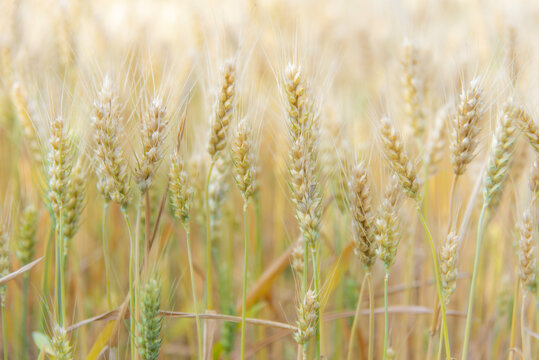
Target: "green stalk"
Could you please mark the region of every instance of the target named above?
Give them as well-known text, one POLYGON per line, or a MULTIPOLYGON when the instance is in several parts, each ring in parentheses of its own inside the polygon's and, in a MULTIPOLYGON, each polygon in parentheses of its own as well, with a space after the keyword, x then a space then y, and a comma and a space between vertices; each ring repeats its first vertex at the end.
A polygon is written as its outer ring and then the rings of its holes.
POLYGON ((242 306, 241 331, 241 360, 245 360, 245 329, 246 307, 246 298, 247 290, 246 292, 247 284, 247 269, 248 247, 248 226, 247 215, 248 203, 246 200, 243 207, 244 234, 244 258, 243 281, 242 306))
POLYGON ((256 230, 256 245, 255 260, 256 264, 255 266, 257 275, 261 275, 263 268, 263 262, 262 239, 262 214, 260 202, 260 196, 258 193, 254 195, 255 220, 256 230))
POLYGON ((28 356, 27 325, 28 300, 29 290, 29 273, 25 273, 23 276, 23 293, 22 324, 21 337, 22 341, 21 346, 22 344, 22 357, 21 355, 22 360, 27 360, 28 356))
POLYGON ((3 350, 4 360, 8 360, 8 346, 6 332, 5 308, 5 299, 2 298, 1 302, 1 306, 2 326, 2 330, 3 346, 3 350))
POLYGON ((449 340, 446 317, 446 310, 443 295, 442 293, 441 280, 436 250, 430 231, 427 225, 421 210, 419 204, 416 209, 419 217, 422 224, 428 240, 430 246, 434 270, 436 287, 441 311, 443 328, 443 332, 446 354, 446 359, 451 360, 449 340))
MULTIPOLYGON (((316 298, 318 304, 320 304, 320 295, 319 297, 320 290, 319 269, 318 262, 319 258, 318 253, 318 245, 315 245, 312 252, 313 270, 313 283, 314 291, 316 298)), ((318 307, 317 312, 317 319, 315 339, 316 341, 316 359, 320 360, 321 354, 321 328, 320 307, 318 307)))
MULTIPOLYGON (((439 339, 438 350, 437 359, 440 360, 442 355, 443 341, 443 336, 440 336, 439 339)), ((444 326, 443 322, 442 324, 441 323, 442 327, 444 326)))
POLYGON ((516 339, 516 323, 518 303, 519 294, 520 286, 520 281, 516 281, 514 288, 514 292, 512 308, 511 323, 510 339, 509 350, 509 357, 508 355, 509 360, 514 360, 515 351, 514 351, 516 339))
POLYGON ((353 345, 353 341, 355 336, 357 325, 360 315, 361 302, 363 295, 365 287, 366 280, 370 273, 368 271, 364 276, 361 284, 355 312, 352 326, 349 339, 348 346, 347 360, 352 360, 353 345))
POLYGON ((212 306, 212 293, 211 270, 211 228, 210 219, 209 196, 209 184, 212 171, 215 163, 212 159, 209 169, 206 180, 205 187, 205 197, 206 219, 206 284, 206 308, 211 310, 212 306))
POLYGON ((369 333, 368 356, 368 360, 372 360, 374 351, 374 293, 372 285, 372 278, 370 272, 366 274, 367 278, 369 298, 369 333))
POLYGON ((109 207, 109 203, 105 202, 103 209, 102 220, 102 230, 103 248, 104 262, 105 268, 106 288, 107 300, 109 309, 113 309, 112 302, 112 298, 110 280, 110 265, 109 246, 107 241, 106 232, 106 223, 107 211, 109 207))
POLYGON ((469 299, 466 320, 465 332, 463 346, 462 359, 465 360, 467 359, 467 353, 468 349, 471 326, 471 322, 476 281, 477 281, 478 265, 479 265, 481 245, 483 236, 484 226, 484 216, 488 207, 484 204, 481 211, 479 219, 477 235, 476 244, 474 263, 472 277, 469 299))
POLYGON ((523 294, 521 308, 521 316, 520 320, 521 332, 521 337, 522 347, 523 359, 531 359, 531 357, 528 351, 528 343, 526 334, 525 329, 525 315, 527 295, 527 291, 524 291, 523 294))
MULTIPOLYGON (((307 243, 304 238, 304 260, 302 278, 302 302, 304 298, 305 300, 305 296, 307 292, 308 280, 308 275, 309 253, 309 247, 307 243)), ((306 359, 306 356, 308 348, 308 342, 303 343, 303 349, 304 359, 306 359)))
POLYGON ((388 288, 389 270, 387 266, 385 270, 384 283, 384 338, 383 359, 385 360, 387 359, 388 341, 389 332, 388 323, 388 288))
POLYGON ((49 294, 49 271, 51 259, 51 250, 53 242, 53 238, 55 234, 56 225, 54 217, 51 212, 51 225, 47 242, 45 253, 44 271, 43 276, 42 287, 42 291, 44 299, 42 303, 41 314, 42 331, 46 331, 48 327, 47 322, 48 307, 47 306, 47 294, 49 294))
POLYGON ((186 237, 187 246, 188 254, 188 258, 190 273, 190 277, 192 290, 192 294, 195 311, 195 316, 197 332, 198 344, 198 359, 202 356, 203 351, 202 344, 202 333, 200 323, 198 308, 198 304, 195 285, 194 272, 190 242, 190 230, 189 225, 187 222, 184 226, 186 237))
POLYGON ((135 270, 134 266, 135 256, 135 245, 134 240, 132 235, 132 231, 127 210, 122 207, 122 214, 125 220, 129 235, 130 248, 129 267, 129 283, 130 305, 130 341, 131 357, 136 359, 137 354, 136 350, 135 335, 135 299, 134 276, 135 270))
POLYGON ((60 210, 58 218, 58 225, 56 233, 55 246, 55 293, 56 315, 56 319, 58 326, 63 327, 64 325, 64 289, 63 290, 64 285, 63 272, 64 268, 63 264, 64 252, 63 242, 62 219, 63 215, 62 213, 62 209, 60 210))

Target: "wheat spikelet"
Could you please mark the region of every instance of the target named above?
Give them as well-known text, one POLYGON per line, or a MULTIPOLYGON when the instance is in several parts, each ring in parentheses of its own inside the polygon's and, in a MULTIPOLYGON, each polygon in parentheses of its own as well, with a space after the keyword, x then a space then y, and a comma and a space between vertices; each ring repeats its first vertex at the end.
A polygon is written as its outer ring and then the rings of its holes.
POLYGON ((208 192, 209 200, 210 218, 210 222, 212 229, 211 233, 212 241, 218 241, 222 235, 221 228, 223 224, 222 220, 225 214, 224 207, 230 188, 231 161, 227 161, 224 157, 218 156, 216 160, 214 168, 211 174, 208 192))
POLYGON ((63 117, 57 117, 52 121, 51 126, 49 162, 49 198, 51 206, 57 219, 59 218, 60 209, 65 207, 68 201, 68 187, 70 179, 71 169, 71 162, 72 154, 70 133, 67 131, 63 117))
POLYGON ((422 135, 425 129, 425 123, 423 105, 423 86, 421 76, 421 71, 419 61, 419 52, 416 45, 409 40, 405 40, 402 49, 403 55, 401 60, 403 73, 401 80, 403 91, 403 96, 405 103, 405 112, 409 119, 414 132, 414 136, 419 139, 422 135))
POLYGON ((297 240, 293 248, 291 255, 291 266, 295 273, 299 275, 303 273, 305 266, 304 262, 305 249, 303 236, 300 235, 297 240))
POLYGON ((375 229, 375 240, 377 249, 376 250, 378 256, 384 264, 385 268, 388 269, 394 263, 398 245, 400 240, 399 235, 399 228, 398 210, 397 208, 400 196, 399 192, 400 188, 398 183, 398 179, 394 176, 386 191, 385 195, 380 208, 379 214, 376 220, 375 229))
POLYGON ((135 170, 137 184, 141 193, 145 194, 152 185, 153 178, 162 159, 163 155, 163 148, 168 121, 165 117, 166 108, 163 104, 161 99, 156 97, 150 103, 146 114, 142 120, 141 132, 143 149, 142 155, 138 160, 136 171, 135 170))
POLYGON ((306 82, 303 76, 301 67, 299 65, 292 63, 288 63, 285 69, 284 76, 284 87, 287 105, 288 127, 292 143, 299 137, 304 125, 309 120, 311 109, 308 103, 307 96, 306 82))
POLYGON ((517 135, 515 124, 515 106, 510 100, 504 107, 503 113, 495 133, 487 166, 487 174, 485 178, 483 194, 485 205, 495 208, 499 204, 501 196, 503 184, 508 172, 517 135))
POLYGON ((318 166, 319 134, 319 125, 318 118, 313 109, 312 100, 305 98, 305 92, 299 67, 289 64, 285 72, 285 87, 287 95, 287 106, 288 117, 287 125, 289 129, 290 142, 289 155, 289 164, 291 196, 299 226, 305 241, 311 246, 313 246, 320 230, 322 197, 320 193, 318 166))
POLYGON ((443 298, 446 304, 450 302, 450 297, 456 288, 456 281, 458 273, 457 263, 458 261, 458 246, 461 238, 455 232, 451 232, 447 237, 440 251, 440 268, 443 298))
POLYGON ((191 186, 186 172, 184 168, 184 164, 177 150, 172 153, 169 175, 169 199, 173 210, 173 214, 175 218, 181 221, 184 226, 189 222, 189 213, 191 206, 193 190, 191 186))
POLYGON ((381 121, 380 133, 385 157, 393 171, 395 172, 399 179, 400 184, 406 194, 413 199, 418 200, 420 196, 420 183, 413 165, 405 152, 403 144, 394 127, 389 118, 383 117, 381 121))
POLYGON ((234 110, 235 92, 235 70, 235 63, 230 59, 225 62, 225 63, 221 73, 221 77, 216 102, 215 101, 212 117, 210 123, 210 133, 209 138, 208 151, 213 161, 219 152, 225 148, 227 143, 227 134, 234 110))
MULTIPOLYGON (((9 256, 9 239, 7 231, 0 223, 0 278, 6 276, 9 272, 10 261, 9 256)), ((6 290, 6 283, 0 285, 0 298, 1 306, 4 306, 5 302, 6 290)))
POLYGON ((368 184, 367 171, 363 162, 361 162, 353 168, 348 187, 349 193, 350 212, 352 216, 353 236, 356 254, 358 254, 362 263, 365 268, 370 268, 375 262, 376 258, 375 225, 375 219, 371 209, 370 189, 368 184))
POLYGON ((34 116, 34 111, 29 103, 25 92, 19 82, 15 82, 12 87, 12 93, 11 91, 12 100, 16 110, 18 118, 21 124, 22 132, 25 141, 28 147, 29 152, 33 161, 40 164, 42 161, 42 155, 39 138, 38 137, 32 119, 34 116))
POLYGON ((34 256, 35 251, 37 227, 37 210, 32 204, 28 204, 24 209, 21 217, 17 239, 17 248, 16 255, 23 265, 31 262, 34 256))
POLYGON ((204 188, 206 169, 206 162, 204 156, 201 156, 199 151, 194 154, 187 159, 186 168, 187 166, 187 172, 189 176, 189 185, 193 190, 192 205, 195 219, 198 223, 202 224, 206 223, 204 219, 205 215, 204 188))
POLYGON ((118 102, 117 95, 110 78, 106 76, 103 81, 102 87, 93 106, 92 125, 94 130, 96 171, 98 180, 97 186, 106 201, 113 201, 126 208, 129 200, 129 189, 128 166, 122 150, 120 137, 122 132, 121 123, 121 111, 118 102))
POLYGON ((536 152, 539 152, 539 128, 536 123, 531 117, 527 111, 522 107, 517 107, 514 109, 514 113, 519 125, 527 139, 530 145, 534 148, 536 152))
POLYGON ((347 176, 350 171, 350 159, 352 159, 352 146, 348 140, 344 135, 344 127, 340 124, 335 119, 329 118, 321 124, 320 159, 321 169, 323 176, 329 180, 331 192, 340 211, 343 212, 347 210, 347 176))
POLYGON ((446 126, 445 124, 448 117, 448 112, 446 108, 443 108, 438 111, 434 125, 434 127, 430 133, 425 152, 425 165, 430 175, 436 174, 438 170, 438 166, 442 159, 446 144, 446 126))
POLYGON ((302 302, 298 308, 298 312, 297 329, 294 334, 294 338, 299 345, 302 345, 308 342, 310 338, 314 335, 316 329, 316 325, 318 321, 318 316, 317 316, 320 305, 315 294, 312 290, 308 290, 305 295, 305 297, 302 302))
POLYGON ((231 148, 234 167, 234 176, 238 187, 246 203, 256 191, 256 184, 257 170, 256 166, 253 133, 250 123, 245 118, 239 123, 233 139, 231 148))
POLYGON ((536 155, 534 160, 530 169, 529 182, 529 187, 535 199, 539 198, 539 155, 536 155))
POLYGON ((57 360, 71 360, 73 359, 71 346, 67 337, 67 333, 65 329, 57 325, 55 325, 54 329, 51 343, 53 355, 52 353, 52 359, 57 360))
POLYGON ((451 159, 454 173, 458 176, 464 173, 467 165, 471 162, 476 155, 477 142, 477 138, 479 130, 478 124, 482 116, 483 111, 482 96, 482 91, 480 87, 480 80, 476 78, 471 81, 469 89, 463 91, 460 96, 460 102, 457 114, 454 120, 454 125, 451 140, 451 159))
POLYGON ((137 325, 138 330, 137 339, 138 350, 140 355, 143 360, 154 360, 158 359, 160 346, 162 341, 160 337, 163 319, 159 313, 161 288, 157 280, 151 278, 145 285, 140 296, 140 320, 137 325))
POLYGON ((73 238, 78 230, 84 204, 84 200, 86 193, 86 185, 88 172, 84 155, 80 155, 70 174, 70 180, 68 186, 68 190, 63 214, 64 218, 63 227, 63 233, 65 240, 64 244, 65 246, 64 252, 67 253, 68 241, 73 238))
POLYGON ((536 242, 534 228, 534 222, 530 211, 529 209, 524 212, 520 227, 519 261, 520 278, 523 286, 526 289, 533 292, 537 289, 537 259, 535 254, 536 242))

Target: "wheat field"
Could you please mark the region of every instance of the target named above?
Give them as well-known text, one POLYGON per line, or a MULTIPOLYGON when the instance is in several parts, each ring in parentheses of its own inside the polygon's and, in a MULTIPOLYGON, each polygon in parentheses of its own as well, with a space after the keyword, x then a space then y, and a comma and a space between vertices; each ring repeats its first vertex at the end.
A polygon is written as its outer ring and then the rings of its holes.
POLYGON ((539 225, 539 71, 539 2, 531 1, 462 0, 458 1, 186 0, 94 0, 3 0, 0 4, 0 264, 1 346, 3 359, 347 359, 539 359, 538 235, 539 225))

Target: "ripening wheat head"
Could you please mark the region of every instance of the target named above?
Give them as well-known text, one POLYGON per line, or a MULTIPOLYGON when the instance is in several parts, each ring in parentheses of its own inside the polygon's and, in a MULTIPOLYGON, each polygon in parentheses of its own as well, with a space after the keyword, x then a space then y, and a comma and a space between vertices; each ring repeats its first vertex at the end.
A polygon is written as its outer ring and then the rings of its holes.
POLYGON ((399 177, 399 182, 405 193, 411 198, 415 200, 418 200, 420 196, 420 183, 413 164, 409 159, 404 149, 404 146, 394 126, 389 118, 383 117, 381 120, 380 132, 384 155, 390 166, 395 173, 399 177))
POLYGON ((314 335, 316 329, 316 325, 318 321, 318 310, 320 307, 320 305, 315 294, 312 290, 308 290, 305 295, 305 297, 298 308, 298 312, 297 329, 294 334, 294 338, 298 344, 302 345, 308 342, 310 338, 314 335))
POLYGON ((445 303, 448 304, 451 296, 456 288, 456 283, 458 272, 457 262, 458 260, 458 249, 460 238, 458 234, 452 231, 447 237, 440 251, 440 271, 442 287, 442 292, 445 303))
POLYGON ((30 103, 29 102, 26 94, 19 82, 15 82, 12 87, 12 100, 15 106, 18 118, 21 124, 22 133, 33 161, 39 164, 42 160, 42 155, 39 138, 37 134, 32 120, 34 113, 30 103))
POLYGON ((107 75, 104 79, 102 87, 93 106, 92 124, 94 130, 96 171, 97 177, 97 186, 106 201, 113 201, 125 207, 128 202, 129 183, 128 172, 128 165, 121 146, 121 136, 122 132, 121 119, 121 111, 117 95, 110 78, 107 75))
POLYGON ((66 241, 64 243, 65 247, 64 251, 67 252, 68 241, 73 238, 78 230, 84 204, 84 200, 86 193, 86 189, 88 170, 86 163, 85 156, 81 154, 71 172, 70 181, 68 185, 68 190, 64 212, 63 233, 66 241))
MULTIPOLYGON (((6 276, 9 272, 10 261, 9 246, 9 238, 7 230, 4 228, 3 224, 0 224, 0 278, 6 276)), ((0 285, 0 300, 3 306, 5 301, 6 289, 6 283, 0 285)))
POLYGON ((501 197, 503 184, 509 170, 511 160, 513 155, 513 151, 517 135, 517 130, 515 122, 515 116, 516 108, 511 100, 505 104, 502 115, 496 130, 493 141, 487 167, 487 174, 485 178, 484 188, 483 192, 485 205, 495 207, 499 204, 501 197))
POLYGON ((256 191, 256 183, 257 169, 252 126, 247 119, 242 119, 239 123, 233 139, 231 148, 234 167, 234 176, 238 187, 246 203, 256 191))
POLYGON ((143 147, 141 156, 138 160, 137 167, 135 173, 137 184, 141 193, 146 193, 151 186, 156 172, 163 157, 163 150, 168 121, 165 117, 166 112, 166 108, 161 99, 156 97, 151 100, 146 113, 141 123, 141 134, 143 147))
POLYGON ((352 216, 353 236, 356 254, 358 254, 364 267, 368 269, 375 263, 376 259, 375 224, 375 218, 372 212, 371 205, 371 196, 368 182, 366 166, 363 161, 353 168, 350 177, 348 188, 349 194, 350 212, 352 216))
POLYGON ((419 52, 415 44, 406 39, 402 47, 403 55, 401 60, 403 73, 402 74, 401 80, 403 91, 403 96, 405 103, 405 112, 409 119, 416 138, 420 138, 424 131, 425 127, 425 123, 423 105, 423 86, 421 77, 422 73, 419 62, 419 52))
POLYGON ((396 174, 390 183, 382 201, 378 217, 376 218, 375 233, 375 237, 377 252, 378 256, 384 264, 387 271, 394 262, 396 257, 397 248, 400 240, 399 234, 398 204, 400 197, 400 188, 396 174))
POLYGON ((520 226, 519 260, 520 277, 522 286, 526 289, 533 292, 537 289, 537 260, 535 252, 536 248, 536 243, 534 223, 531 212, 528 208, 524 213, 520 226))
POLYGON ((470 82, 470 87, 462 92, 460 96, 460 103, 458 107, 457 115, 454 119, 453 130, 451 138, 451 159, 454 173, 458 176, 464 173, 468 164, 472 161, 476 154, 476 150, 477 146, 479 129, 478 124, 483 113, 482 92, 479 78, 475 78, 470 82))
POLYGON ((191 206, 193 191, 186 172, 184 166, 183 160, 182 160, 178 150, 176 148, 171 157, 171 161, 169 173, 169 198, 173 211, 174 217, 182 222, 185 227, 188 223, 189 219, 189 213, 191 206))
POLYGON ((17 249, 16 254, 23 265, 31 262, 34 256, 35 250, 37 227, 37 210, 31 203, 24 208, 21 218, 17 237, 17 249))
POLYGON ((517 119, 519 125, 527 139, 529 143, 535 150, 535 151, 539 153, 539 128, 528 112, 522 107, 518 107, 515 111, 515 115, 517 119))
POLYGON ((292 143, 299 137, 305 123, 310 115, 310 108, 307 101, 307 93, 305 80, 303 76, 301 67, 299 65, 292 63, 288 63, 285 69, 284 76, 284 85, 287 107, 286 107, 288 119, 287 123, 292 143))
POLYGON ((218 153, 226 147, 227 141, 227 135, 230 123, 232 119, 234 109, 236 74, 236 68, 233 60, 229 59, 225 63, 221 72, 220 82, 215 103, 210 122, 210 129, 208 150, 213 162, 218 153))
POLYGON ((539 154, 536 154, 534 160, 530 169, 529 180, 529 188, 533 195, 533 199, 536 200, 539 198, 539 154))
POLYGON ((67 205, 68 188, 72 166, 71 161, 72 157, 71 136, 66 127, 65 121, 62 117, 58 117, 51 121, 51 126, 49 160, 49 198, 51 207, 54 212, 57 219, 59 219, 60 210, 67 205))

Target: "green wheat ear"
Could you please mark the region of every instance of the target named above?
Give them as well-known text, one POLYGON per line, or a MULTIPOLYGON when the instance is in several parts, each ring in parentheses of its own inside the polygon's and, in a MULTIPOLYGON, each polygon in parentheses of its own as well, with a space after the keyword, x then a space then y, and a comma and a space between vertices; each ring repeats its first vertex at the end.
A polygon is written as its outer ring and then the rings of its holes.
POLYGON ((65 329, 56 325, 53 334, 52 343, 52 347, 54 355, 53 354, 53 359, 58 360, 71 360, 73 359, 71 346, 67 337, 67 334, 65 329))
POLYGON ((159 314, 161 291, 161 287, 159 283, 156 279, 150 279, 146 284, 142 290, 140 298, 140 307, 141 311, 139 324, 137 324, 138 328, 137 340, 138 350, 140 355, 143 360, 153 360, 158 358, 161 341, 160 335, 161 331, 163 318, 159 314))

